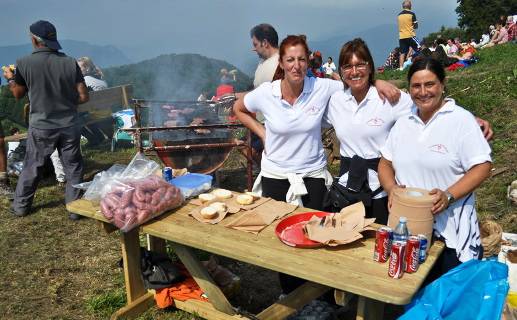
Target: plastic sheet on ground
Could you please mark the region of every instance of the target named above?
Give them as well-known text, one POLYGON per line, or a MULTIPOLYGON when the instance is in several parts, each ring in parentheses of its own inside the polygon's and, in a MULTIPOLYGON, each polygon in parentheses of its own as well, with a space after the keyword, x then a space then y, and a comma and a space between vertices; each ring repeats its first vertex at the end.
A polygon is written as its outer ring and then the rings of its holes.
POLYGON ((494 261, 488 261, 470 260, 451 270, 421 290, 407 307, 406 313, 398 319, 411 320, 415 319, 428 320, 445 319, 449 320, 482 319, 500 319, 509 287, 507 279, 508 275, 508 265, 494 261))

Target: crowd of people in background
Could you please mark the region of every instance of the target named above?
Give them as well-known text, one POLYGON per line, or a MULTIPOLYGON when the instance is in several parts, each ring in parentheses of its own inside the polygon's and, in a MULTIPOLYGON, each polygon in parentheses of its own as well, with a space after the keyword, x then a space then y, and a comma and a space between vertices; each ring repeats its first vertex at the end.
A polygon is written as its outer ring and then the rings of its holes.
POLYGON ((430 43, 420 43, 416 37, 415 31, 419 25, 415 15, 411 10, 411 1, 408 0, 403 2, 403 11, 398 15, 399 35, 399 46, 393 49, 389 54, 383 66, 379 67, 378 71, 391 70, 405 70, 410 66, 416 57, 421 56, 430 56, 442 63, 442 65, 452 71, 458 68, 465 67, 477 61, 475 55, 478 50, 495 46, 511 42, 517 42, 516 34, 517 30, 516 24, 517 20, 517 15, 501 16, 494 25, 487 26, 487 32, 482 34, 479 40, 473 39, 461 39, 458 37, 446 39, 440 35, 430 43))

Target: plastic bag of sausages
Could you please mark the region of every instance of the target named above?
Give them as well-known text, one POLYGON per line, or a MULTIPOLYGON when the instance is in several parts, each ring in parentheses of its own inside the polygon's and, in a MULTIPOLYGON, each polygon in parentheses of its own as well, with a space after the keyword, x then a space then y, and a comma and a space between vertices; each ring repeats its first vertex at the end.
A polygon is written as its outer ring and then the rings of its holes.
POLYGON ((156 175, 151 175, 147 177, 139 179, 116 180, 111 183, 109 188, 102 197, 100 204, 102 214, 113 224, 122 231, 126 232, 152 219, 169 210, 171 210, 182 205, 184 198, 179 188, 175 187, 156 175))

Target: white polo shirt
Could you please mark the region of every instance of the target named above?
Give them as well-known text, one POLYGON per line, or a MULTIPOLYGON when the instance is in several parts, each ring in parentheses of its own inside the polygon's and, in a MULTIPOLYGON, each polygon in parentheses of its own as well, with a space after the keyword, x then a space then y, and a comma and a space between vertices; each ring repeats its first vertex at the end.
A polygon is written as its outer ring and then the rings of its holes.
POLYGON ((258 65, 255 72, 253 84, 255 89, 261 84, 265 82, 271 82, 277 68, 279 61, 279 53, 277 52, 267 59, 261 61, 258 65))
MULTIPOLYGON (((392 162, 398 184, 430 190, 435 188, 445 190, 462 178, 467 171, 475 165, 492 161, 490 156, 491 150, 481 131, 479 126, 471 113, 456 105, 453 99, 446 99, 444 106, 434 114, 427 124, 424 124, 417 114, 417 108, 413 105, 411 114, 398 120, 392 129, 385 146, 381 151, 383 157, 392 162)), ((456 249, 459 260, 463 262, 477 257, 479 253, 480 235, 475 207, 475 197, 472 193, 454 202, 446 211, 435 216, 434 231, 445 239, 447 247, 456 249)))
POLYGON ((331 95, 335 92, 343 89, 343 82, 327 79, 305 77, 303 90, 301 94, 292 106, 281 97, 280 80, 264 83, 244 97, 244 105, 251 112, 262 112, 265 118, 266 138, 261 164, 262 168, 268 171, 283 173, 305 173, 320 169, 326 166, 326 159, 321 138, 321 121, 331 95))
MULTIPOLYGON (((328 108, 324 116, 324 120, 333 126, 340 143, 340 153, 342 157, 351 157, 357 155, 365 159, 379 158, 381 154, 380 151, 386 141, 391 128, 400 117, 410 114, 413 103, 410 96, 402 91, 398 104, 393 106, 387 101, 383 102, 379 96, 377 90, 374 86, 371 85, 366 96, 359 105, 349 89, 334 93, 330 99, 328 108)), ((370 188, 373 191, 380 187, 377 171, 368 169, 368 180, 370 188)), ((346 173, 339 178, 339 183, 344 186, 347 186, 348 173, 346 173)), ((388 196, 384 191, 374 197, 376 199, 388 196)))

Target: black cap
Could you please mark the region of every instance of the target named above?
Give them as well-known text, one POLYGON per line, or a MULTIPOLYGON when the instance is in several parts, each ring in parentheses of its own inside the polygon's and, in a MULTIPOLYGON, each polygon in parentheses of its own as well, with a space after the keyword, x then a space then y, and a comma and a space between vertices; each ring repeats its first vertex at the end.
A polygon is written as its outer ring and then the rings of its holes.
POLYGON ((56 50, 62 49, 57 39, 57 34, 56 29, 52 23, 43 20, 39 20, 30 26, 30 32, 34 35, 39 37, 43 40, 47 47, 56 50))

